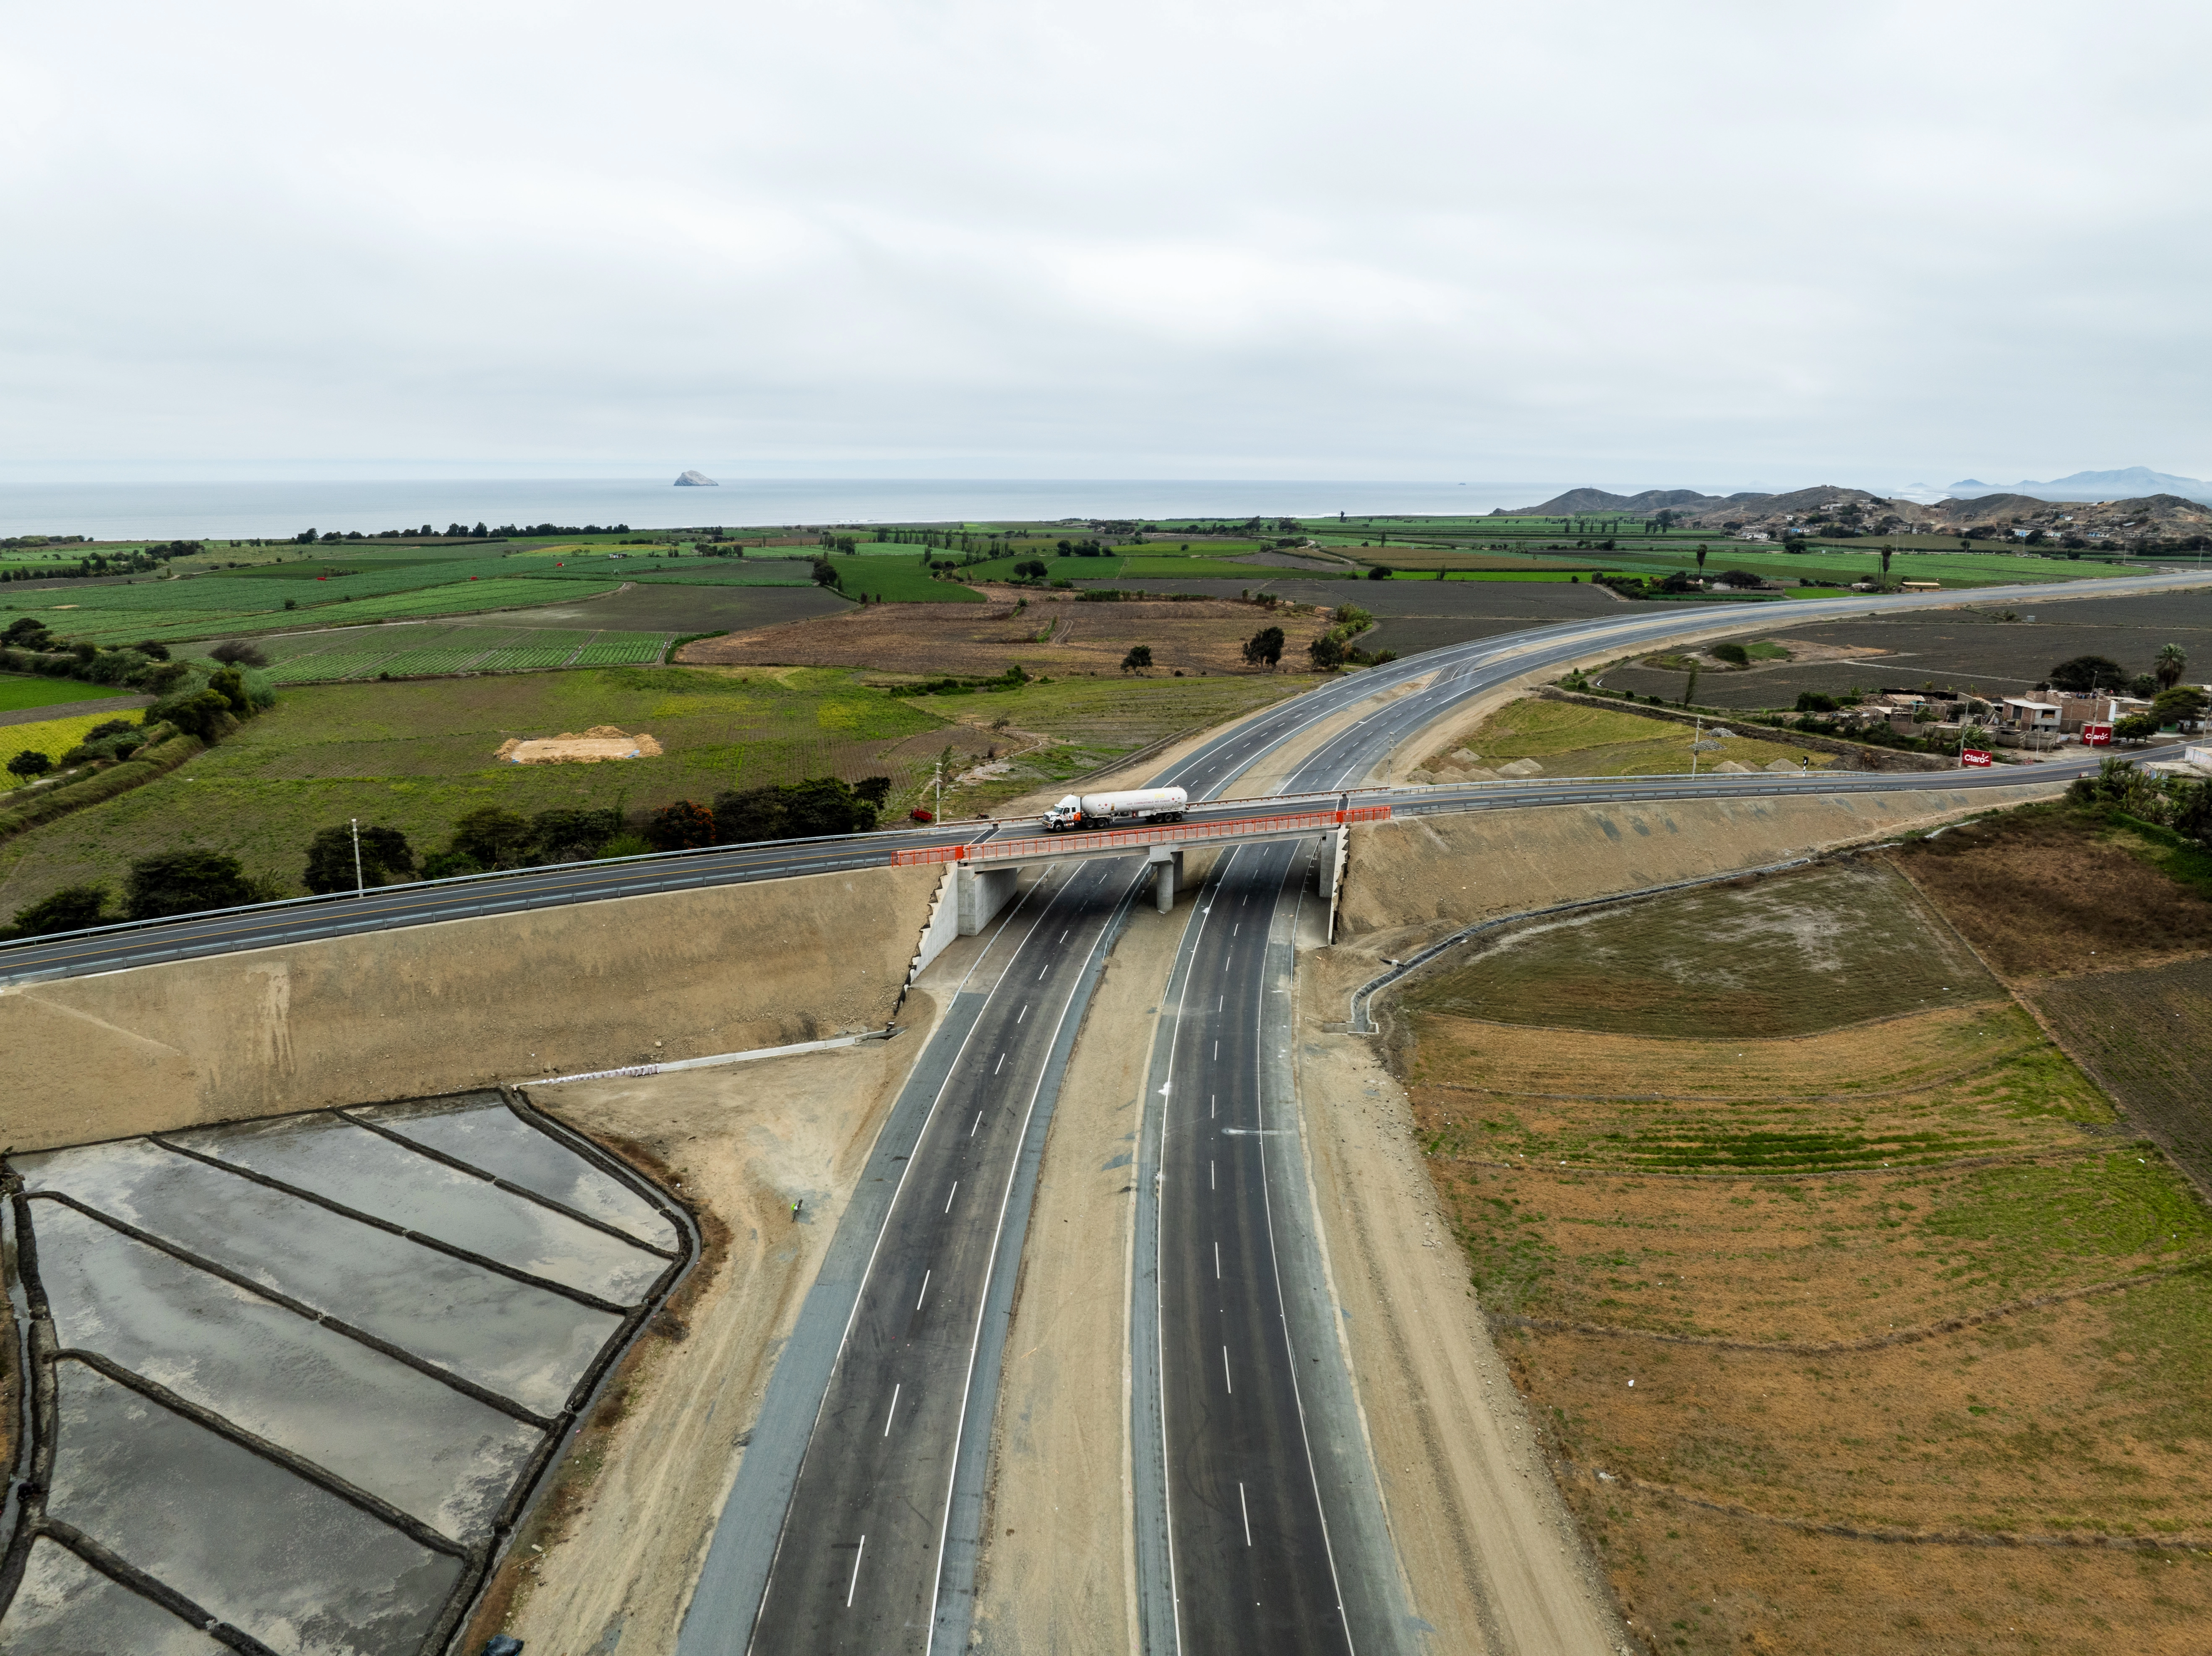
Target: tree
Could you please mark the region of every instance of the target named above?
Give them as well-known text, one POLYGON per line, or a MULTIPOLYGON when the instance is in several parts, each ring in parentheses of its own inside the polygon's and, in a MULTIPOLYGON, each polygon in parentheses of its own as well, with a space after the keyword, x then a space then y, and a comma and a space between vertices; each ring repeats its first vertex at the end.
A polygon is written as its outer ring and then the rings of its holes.
POLYGON ((1695 549, 1696 562, 1701 575, 1706 564, 1708 555, 1708 547, 1704 543, 1698 543, 1695 549))
POLYGON ((1815 690, 1808 689, 1800 691, 1796 699, 1796 710, 1801 713, 1832 713, 1838 710, 1839 704, 1834 697, 1815 690))
POLYGON ((106 891, 99 885, 79 885, 62 889, 16 912, 14 922, 16 931, 22 936, 38 936, 72 931, 99 925, 106 919, 106 891))
POLYGON ((1881 550, 1881 570, 1882 577, 1886 580, 1889 574, 1893 549, 1885 545, 1881 550))
POLYGON ((228 640, 216 644, 209 652, 210 658, 225 665, 264 667, 269 664, 267 656, 257 644, 246 640, 228 640))
POLYGON ((841 585, 841 579, 836 568, 827 557, 817 557, 812 562, 812 578, 817 584, 826 587, 836 588, 841 585))
POLYGON ((588 860, 608 841, 623 830, 622 813, 617 808, 594 810, 556 809, 538 813, 528 824, 537 863, 546 864, 588 860))
POLYGON ((1341 666, 1346 657, 1346 651, 1343 641, 1332 632, 1313 640, 1307 647, 1309 654, 1316 670, 1332 671, 1341 666))
POLYGON ((2169 643, 2159 648, 2154 661, 2153 674, 2161 689, 2170 688, 2178 684, 2187 665, 2186 654, 2179 645, 2169 643))
POLYGON ((1151 669, 1153 664, 1152 652, 1148 645, 1137 645, 1129 650, 1121 664, 1121 671, 1127 672, 1151 669))
POLYGON ((1747 666, 1749 663, 1748 652, 1743 645, 1731 641, 1725 641, 1711 646, 1707 652, 1716 658, 1736 666, 1747 666))
POLYGON ((655 813, 648 819, 643 836, 654 851, 663 852, 701 848, 715 843, 715 824, 714 814, 708 808, 687 800, 679 800, 655 813))
POLYGON ((448 849, 471 858, 481 870, 522 866, 526 863, 533 837, 530 823, 519 814, 495 806, 485 806, 464 815, 455 822, 448 849))
POLYGON ((2150 712, 2161 724, 2197 720, 2202 717, 2209 700, 2204 692, 2191 686, 2176 685, 2160 692, 2154 701, 2150 712))
POLYGON ((1389 580, 1395 572, 1392 567, 1386 565, 1377 564, 1370 567, 1365 578, 1371 580, 1389 580))
POLYGON ((878 775, 865 778, 851 785, 850 791, 854 798, 879 810, 887 801, 892 786, 891 778, 878 775))
POLYGON ((2160 728, 2160 720, 2154 713, 2142 713, 2130 716, 2117 722, 2112 728, 2112 734, 2117 739, 2130 740, 2146 739, 2157 734, 2160 728))
POLYGON ((2119 690, 2128 682, 2129 676, 2116 662, 2099 655, 2080 655, 2050 669, 2049 682, 2053 688, 2076 694, 2089 694, 2098 690, 2119 690))
MULTIPOLYGON (((303 883, 309 893, 325 895, 356 889, 355 832, 351 823, 342 823, 320 830, 310 841, 303 883)), ((387 875, 410 876, 415 872, 416 860, 402 831, 371 825, 359 829, 359 873, 362 885, 374 888, 385 884, 387 875)))
POLYGON ((1279 663, 1285 644, 1285 632, 1279 626, 1270 626, 1256 633, 1243 647, 1243 658, 1249 664, 1264 664, 1272 668, 1279 663))
POLYGON ((131 863, 125 888, 127 919, 139 920, 246 905, 272 895, 265 884, 246 875, 237 858, 212 852, 185 851, 161 854, 131 863))
POLYGON ((1018 563, 1014 567, 1013 573, 1018 577, 1042 579, 1048 574, 1048 567, 1042 559, 1030 559, 1018 563))
POLYGON ((8 761, 6 767, 9 773, 26 781, 46 773, 53 767, 53 760, 42 751, 26 750, 15 755, 8 761))

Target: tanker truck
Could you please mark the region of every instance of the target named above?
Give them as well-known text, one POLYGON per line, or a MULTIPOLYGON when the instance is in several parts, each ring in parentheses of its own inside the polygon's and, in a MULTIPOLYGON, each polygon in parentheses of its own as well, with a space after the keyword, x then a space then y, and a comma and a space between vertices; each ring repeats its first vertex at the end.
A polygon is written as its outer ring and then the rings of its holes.
POLYGON ((1179 786, 1066 796, 1043 813, 1042 824, 1047 832, 1109 828, 1118 822, 1180 820, 1189 803, 1186 791, 1179 786))

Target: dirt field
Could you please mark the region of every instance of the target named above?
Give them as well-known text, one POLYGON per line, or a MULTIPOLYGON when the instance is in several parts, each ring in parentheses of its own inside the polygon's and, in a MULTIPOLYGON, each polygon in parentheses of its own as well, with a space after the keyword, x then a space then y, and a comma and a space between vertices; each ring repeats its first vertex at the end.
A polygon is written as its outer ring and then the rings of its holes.
POLYGON ((1864 864, 1641 903, 1587 925, 1538 927, 1441 972, 1409 996, 1399 1054, 1430 1176, 1541 1433, 1546 1453, 1638 1633, 1654 1651, 2191 1650, 2212 1603, 2212 1483, 2197 1469, 2212 1437, 2212 1216, 2154 1148, 2132 1137, 2094 1086, 1885 869, 1864 864))
POLYGON ((669 1651, 772 1368, 885 1114, 937 1016, 933 1002, 917 991, 902 1015, 911 1025, 898 1040, 704 1071, 538 1089, 533 1102, 652 1171, 690 1204, 709 1244, 700 1266, 611 1389, 593 1424, 522 1532, 465 1647, 473 1653, 492 1632, 510 1632, 534 1652, 669 1651), (805 1223, 791 1222, 791 1202, 804 1198, 805 1223))
POLYGON ((1899 864, 2001 974, 2017 979, 2138 968, 2212 949, 2212 901, 2177 884, 2149 863, 2128 837, 2065 807, 2054 806, 1966 824, 1898 852, 1899 864))
POLYGON ((2046 1029, 2107 1089, 2131 1124, 2159 1143, 2212 1201, 2212 1085, 2205 1065, 2212 1034, 2212 902, 2162 870, 2175 853, 2145 834, 2090 813, 2060 805, 2008 813, 1902 847, 1893 855, 1902 870, 2036 1011, 2046 1029))
POLYGON ((1283 663, 1289 671, 1304 664, 1304 646, 1328 624, 1321 613, 1288 614, 1231 601, 1097 603, 1030 594, 1025 608, 1005 596, 986 604, 886 604, 695 642, 678 653, 685 664, 851 665, 896 675, 991 676, 1018 664, 1033 676, 1120 676, 1122 658, 1136 644, 1152 648, 1156 676, 1247 674, 1270 670, 1246 664, 1241 652, 1243 643, 1267 626, 1281 626, 1286 636, 1283 663))
MULTIPOLYGON (((1747 672, 1701 675, 1698 700, 1708 705, 1745 707, 1791 707, 1799 691, 1933 686, 1997 696, 2027 694, 2058 662, 2087 652, 2118 660, 2130 674, 2148 671, 2155 651, 2168 641, 2181 645, 2195 664, 2212 664, 2212 590, 2068 599, 2052 591, 2011 604, 1888 615, 1799 627, 1770 608, 1760 617, 1766 627, 1785 628, 1788 640, 1883 653, 1866 659, 1800 660, 1757 667, 1747 672)), ((1671 697, 1680 694, 1681 672, 1624 665, 1603 675, 1607 686, 1671 697)), ((1747 631, 1732 636, 1746 643, 1778 634, 1747 631)))

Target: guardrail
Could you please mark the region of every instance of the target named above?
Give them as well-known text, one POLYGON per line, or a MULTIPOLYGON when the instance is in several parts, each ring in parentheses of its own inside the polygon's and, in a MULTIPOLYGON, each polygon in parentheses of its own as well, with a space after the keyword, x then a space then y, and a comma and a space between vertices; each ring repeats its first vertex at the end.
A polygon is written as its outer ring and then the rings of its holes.
POLYGON ((1072 834, 1058 834, 898 851, 893 857, 894 866, 949 863, 980 864, 1086 855, 1213 840, 1251 838, 1261 834, 1285 836, 1322 832, 1348 825, 1388 820, 1393 813, 1390 804, 1380 804, 1330 810, 1072 834))

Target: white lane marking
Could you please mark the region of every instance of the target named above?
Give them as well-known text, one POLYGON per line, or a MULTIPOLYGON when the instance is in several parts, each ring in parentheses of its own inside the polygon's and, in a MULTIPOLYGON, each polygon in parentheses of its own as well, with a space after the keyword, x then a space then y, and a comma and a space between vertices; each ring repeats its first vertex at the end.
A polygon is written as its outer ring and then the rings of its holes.
POLYGON ((983 1113, 980 1109, 971 1127, 969 1137, 973 1137, 980 1125, 981 1121, 983 1118, 983 1113))
POLYGON ((1217 1188, 1215 1174, 1215 1162, 1209 1158, 1209 1190, 1217 1188))
POLYGON ((1041 968, 1038 977, 1040 981, 1049 968, 1048 963, 1045 968, 1041 968))
POLYGON ((951 1187, 944 1211, 948 1213, 957 1193, 958 1181, 955 1180, 951 1187))
POLYGON ((1025 1004, 1018 1017, 1018 1027, 1025 1018, 1026 1013, 1029 1009, 1029 1005, 1025 1004))
POLYGON ((1209 1119, 1215 1119, 1217 1113, 1216 1095, 1209 1095, 1209 1119))
POLYGON ((848 1609, 852 1605, 866 1542, 866 1538, 864 1533, 860 1538, 856 1553, 854 1567, 850 1582, 846 1604, 848 1609))
POLYGON ((1224 1359, 1225 1387, 1230 1394, 1233 1394, 1233 1380, 1231 1371, 1228 1349, 1225 1344, 1221 1348, 1224 1359))
POLYGON ((1240 1513, 1242 1514, 1245 1539, 1248 1548, 1252 1544, 1249 1520, 1249 1507, 1246 1499, 1244 1484, 1240 1481, 1238 1484, 1240 1501, 1240 1513))
POLYGON ((1218 1240, 1213 1243, 1214 1260, 1216 1270, 1217 1281, 1220 1280, 1222 1276, 1219 1246, 1218 1240))
POLYGON ((917 1299, 915 1309, 919 1312, 926 1298, 927 1289, 934 1270, 926 1270, 924 1280, 917 1299))
POLYGON ((887 1438, 896 1416, 896 1410, 902 1384, 895 1384, 894 1393, 887 1413, 886 1422, 883 1434, 884 1438, 887 1438))
POLYGON ((997 1075, 1003 1069, 1006 1055, 1003 1052, 1000 1056, 993 1072, 994 1076, 997 1075))
POLYGON ((1069 934, 1069 929, 1065 929, 1061 934, 1059 942, 1064 943, 1069 934))
POLYGON ((1241 929, 1241 922, 1232 925, 1232 939, 1241 929))
POLYGON ((1213 1044, 1213 1052, 1212 1055, 1214 1059, 1218 1060, 1219 1042, 1217 1037, 1213 1044))
POLYGON ((1217 1007, 1218 1015, 1223 1010, 1225 1004, 1225 995, 1218 996, 1217 1007))

